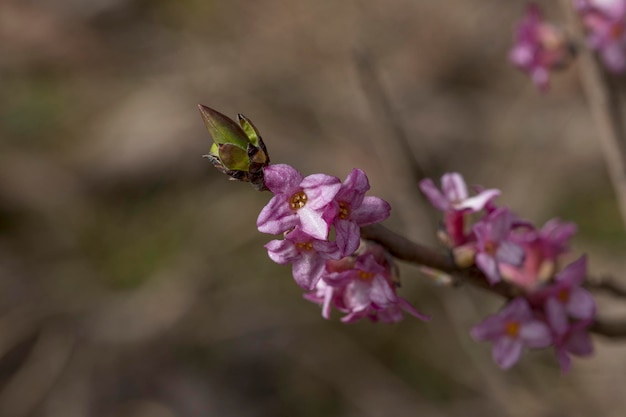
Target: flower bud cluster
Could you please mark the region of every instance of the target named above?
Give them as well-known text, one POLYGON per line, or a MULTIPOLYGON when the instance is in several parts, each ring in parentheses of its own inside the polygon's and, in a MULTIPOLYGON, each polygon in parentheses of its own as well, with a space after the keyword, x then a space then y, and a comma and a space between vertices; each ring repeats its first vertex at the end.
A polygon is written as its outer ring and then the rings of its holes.
POLYGON ((294 168, 288 165, 276 164, 263 168, 265 185, 274 195, 258 216, 257 225, 259 231, 276 235, 282 234, 284 238, 270 241, 265 246, 271 259, 280 264, 291 264, 294 278, 297 284, 307 291, 305 298, 323 306, 323 317, 329 318, 331 306, 345 314, 342 321, 353 322, 365 317, 386 322, 395 322, 402 319, 402 310, 425 320, 425 318, 396 293, 393 270, 393 263, 378 245, 361 245, 360 227, 380 222, 388 217, 391 209, 388 203, 378 197, 364 196, 370 187, 367 177, 362 170, 353 169, 343 183, 338 178, 323 174, 316 174, 304 177, 294 168))
POLYGON ((587 262, 584 256, 561 269, 560 265, 564 254, 568 252, 569 241, 576 231, 575 224, 553 219, 540 228, 519 218, 506 207, 497 207, 492 201, 500 194, 499 190, 476 188, 480 191, 474 196, 470 196, 465 182, 459 173, 447 173, 441 179, 441 192, 429 178, 420 183, 421 189, 435 207, 444 212, 444 229, 440 235, 452 251, 459 267, 477 267, 491 286, 503 280, 514 288, 519 296, 513 299, 499 312, 487 318, 472 330, 472 335, 475 339, 493 342, 493 358, 500 367, 508 369, 520 359, 524 347, 535 348, 554 346, 562 371, 568 371, 570 364, 569 354, 580 356, 590 355, 593 350, 588 330, 595 317, 595 303, 590 293, 582 287, 587 271, 587 262), (470 216, 473 222, 469 224, 470 216))
POLYGON ((590 48, 597 51, 605 66, 611 71, 617 73, 623 73, 626 69, 626 0, 574 0, 575 6, 581 17, 584 25, 587 31, 587 42, 590 48))

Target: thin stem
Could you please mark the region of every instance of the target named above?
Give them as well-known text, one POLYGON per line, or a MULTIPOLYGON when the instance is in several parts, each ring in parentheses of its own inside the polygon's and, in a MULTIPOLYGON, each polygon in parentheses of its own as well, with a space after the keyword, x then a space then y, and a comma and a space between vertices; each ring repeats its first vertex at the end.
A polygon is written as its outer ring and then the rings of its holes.
MULTIPOLYGON (((588 47, 580 47, 579 51, 580 73, 582 85, 593 117, 599 132, 599 138, 612 185, 614 190, 624 226, 626 229, 626 134, 621 115, 620 102, 617 90, 610 87, 610 81, 600 62, 593 52, 588 47)), ((567 17, 571 31, 579 45, 584 45, 585 41, 584 31, 579 17, 574 9, 573 0, 561 0, 562 7, 567 17)))

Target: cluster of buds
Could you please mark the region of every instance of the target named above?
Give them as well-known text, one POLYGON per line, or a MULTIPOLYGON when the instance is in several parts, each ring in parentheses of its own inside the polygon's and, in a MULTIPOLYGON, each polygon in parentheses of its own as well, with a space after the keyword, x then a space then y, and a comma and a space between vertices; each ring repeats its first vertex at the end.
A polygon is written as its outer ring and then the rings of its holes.
POLYGON ((626 0, 575 0, 575 5, 582 19, 584 25, 587 31, 587 41, 590 48, 597 51, 605 66, 611 71, 616 73, 620 73, 626 71, 626 0))
POLYGON ((571 61, 573 57, 573 48, 564 31, 558 27, 543 20, 537 4, 531 3, 527 8, 526 14, 517 26, 514 39, 514 45, 509 54, 509 59, 512 64, 528 74, 535 85, 544 93, 549 87, 549 71, 564 69, 571 61))
POLYGON ((421 189, 435 207, 444 212, 444 223, 441 237, 452 252, 459 267, 477 267, 491 286, 503 280, 515 289, 515 295, 499 313, 490 316, 472 330, 474 339, 493 342, 493 359, 503 369, 511 368, 519 359, 524 347, 535 348, 554 346, 562 371, 568 371, 570 364, 569 354, 585 357, 593 352, 588 330, 595 317, 595 303, 590 293, 582 287, 587 271, 586 257, 582 257, 560 270, 563 255, 567 253, 569 241, 576 231, 576 225, 555 219, 550 220, 541 229, 521 219, 505 207, 497 207, 492 201, 500 194, 499 190, 478 188, 476 196, 470 196, 465 182, 459 173, 447 173, 441 179, 441 192, 429 178, 420 183, 421 189))
POLYGON ((388 203, 378 197, 364 196, 370 187, 366 174, 361 169, 353 169, 342 184, 338 178, 323 174, 316 174, 304 177, 294 168, 288 165, 278 164, 264 167, 265 186, 275 195, 261 212, 257 220, 258 230, 264 233, 283 235, 283 239, 272 240, 265 246, 271 259, 280 264, 291 264, 295 282, 307 291, 304 298, 322 305, 322 316, 329 319, 331 306, 345 314, 341 321, 353 322, 366 317, 374 321, 395 322, 402 319, 404 311, 422 319, 427 320, 407 302, 396 294, 395 268, 392 259, 386 256, 381 246, 370 244, 361 244, 360 227, 383 221, 388 217, 391 209, 388 203), (334 240, 328 238, 334 234, 334 240))

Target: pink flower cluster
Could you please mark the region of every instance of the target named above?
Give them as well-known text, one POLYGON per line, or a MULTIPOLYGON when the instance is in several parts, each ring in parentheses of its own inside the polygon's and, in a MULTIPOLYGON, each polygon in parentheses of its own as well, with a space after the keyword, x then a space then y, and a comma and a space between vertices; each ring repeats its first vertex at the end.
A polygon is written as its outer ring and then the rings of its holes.
POLYGON ((568 371, 570 364, 570 355, 587 356, 593 351, 588 329, 595 317, 595 303, 590 293, 582 287, 587 271, 586 257, 582 257, 560 270, 561 257, 568 251, 569 241, 576 231, 576 225, 555 219, 550 220, 541 228, 537 228, 529 222, 522 220, 505 207, 497 207, 492 200, 500 194, 499 190, 476 188, 480 191, 474 196, 470 196, 462 176, 457 173, 447 173, 441 179, 441 192, 429 178, 420 183, 421 189, 435 207, 444 212, 444 230, 442 234, 444 241, 454 253, 464 255, 457 257, 459 266, 468 267, 475 265, 491 285, 504 281, 517 288, 521 295, 511 301, 498 313, 487 318, 472 330, 472 335, 476 340, 492 341, 493 345, 493 358, 500 367, 508 369, 519 360, 524 347, 535 348, 554 346, 562 371, 568 371), (470 214, 474 222, 468 225, 470 214))
POLYGON ((525 17, 519 23, 516 29, 514 44, 509 54, 509 59, 511 63, 529 75, 534 83, 540 90, 545 92, 549 87, 549 71, 557 69, 563 69, 572 57, 572 49, 564 32, 554 25, 543 20, 539 8, 536 4, 532 3, 528 6, 525 17))
POLYGON ((364 196, 370 187, 367 177, 362 170, 353 169, 343 183, 338 178, 323 174, 316 174, 304 177, 294 168, 288 165, 278 164, 264 167, 265 185, 274 195, 258 216, 257 225, 259 231, 276 235, 282 234, 284 238, 271 241, 265 246, 271 259, 278 264, 291 264, 294 278, 297 284, 308 292, 304 297, 323 306, 323 317, 329 318, 331 306, 346 314, 342 321, 351 323, 364 317, 385 322, 395 322, 402 319, 402 311, 427 319, 396 294, 392 271, 393 265, 375 245, 360 247, 360 227, 383 221, 389 216, 391 208, 388 203, 378 197, 364 196), (334 228, 334 240, 329 239, 334 228))
POLYGON ((607 68, 611 71, 616 73, 620 73, 626 71, 626 0, 574 0, 576 8, 581 16, 584 25, 587 30, 587 41, 591 49, 596 50, 607 68))

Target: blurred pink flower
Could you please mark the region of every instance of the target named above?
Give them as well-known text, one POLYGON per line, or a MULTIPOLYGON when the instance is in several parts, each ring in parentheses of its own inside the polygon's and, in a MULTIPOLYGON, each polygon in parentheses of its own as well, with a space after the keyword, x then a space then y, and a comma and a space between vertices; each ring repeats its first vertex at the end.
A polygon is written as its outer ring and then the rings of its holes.
POLYGON ((603 62, 608 69, 613 72, 620 73, 626 71, 626 0, 575 0, 575 5, 582 19, 584 25, 587 30, 587 41, 590 47, 597 51, 603 62))
POLYGON ((537 348, 547 347, 553 342, 548 326, 542 321, 535 318, 528 302, 523 298, 516 298, 497 314, 490 316, 471 330, 471 334, 474 339, 481 341, 493 341, 493 348, 492 352, 493 358, 497 365, 503 369, 507 369, 513 366, 520 358, 524 347, 537 348))
POLYGON ((477 251, 475 261, 477 266, 485 275, 491 284, 501 281, 500 264, 504 263, 516 266, 521 265, 524 260, 524 249, 518 244, 513 242, 510 238, 511 234, 511 230, 515 217, 507 208, 501 207, 490 213, 473 226, 473 230, 477 240, 477 251))
POLYGON ((511 63, 529 75, 536 86, 542 91, 546 91, 549 87, 549 72, 554 69, 562 68, 570 59, 572 55, 568 40, 563 32, 555 26, 543 20, 539 7, 532 2, 527 8, 526 15, 518 24, 515 35, 514 44, 509 54, 509 59, 511 63))
POLYGON ((481 210, 496 197, 500 195, 500 191, 496 189, 490 189, 482 190, 475 196, 469 197, 467 186, 461 174, 457 173, 447 173, 442 176, 441 182, 442 192, 437 188, 431 179, 425 179, 420 182, 419 186, 421 190, 435 207, 440 210, 445 212, 445 220, 446 230, 451 240, 454 247, 466 243, 467 239, 464 228, 464 214, 469 212, 474 213, 481 210))

